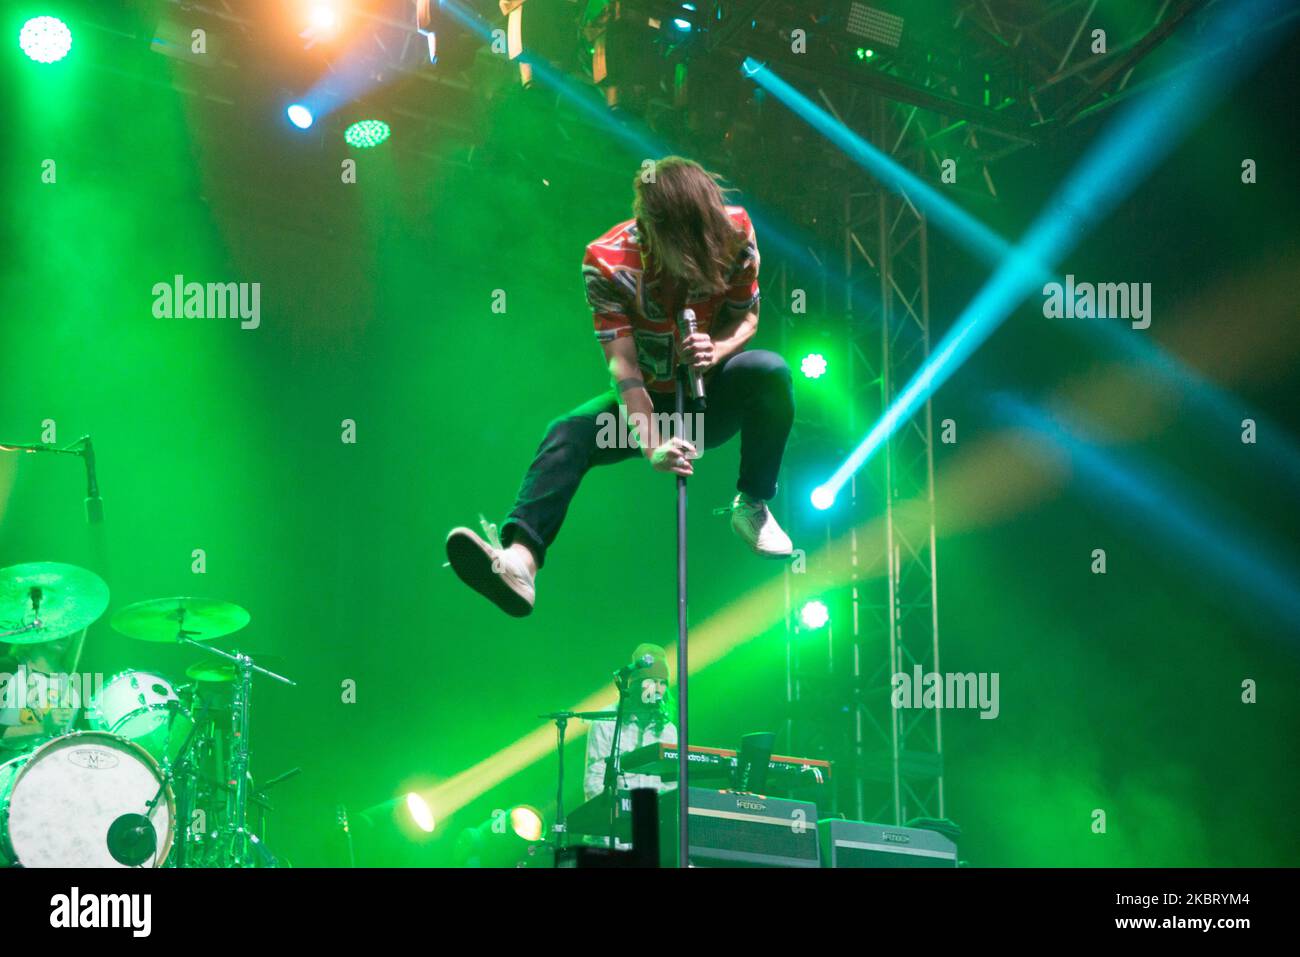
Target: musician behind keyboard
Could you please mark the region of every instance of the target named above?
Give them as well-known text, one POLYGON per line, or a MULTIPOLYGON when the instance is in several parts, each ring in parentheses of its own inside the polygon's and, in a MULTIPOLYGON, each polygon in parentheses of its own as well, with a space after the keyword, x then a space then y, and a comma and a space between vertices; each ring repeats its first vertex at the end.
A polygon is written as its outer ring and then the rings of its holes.
MULTIPOLYGON (((638 669, 632 677, 624 708, 624 721, 621 734, 620 753, 625 754, 638 748, 662 742, 672 744, 677 743, 677 728, 670 719, 673 709, 668 695, 669 677, 665 650, 658 645, 642 644, 633 652, 632 661, 637 662, 649 654, 653 663, 638 669)), ((612 752, 614 724, 612 720, 592 721, 589 727, 584 782, 584 795, 589 801, 603 792, 607 760, 612 752)), ((618 782, 619 789, 654 788, 662 792, 676 789, 676 782, 663 782, 658 775, 621 773, 618 782)))

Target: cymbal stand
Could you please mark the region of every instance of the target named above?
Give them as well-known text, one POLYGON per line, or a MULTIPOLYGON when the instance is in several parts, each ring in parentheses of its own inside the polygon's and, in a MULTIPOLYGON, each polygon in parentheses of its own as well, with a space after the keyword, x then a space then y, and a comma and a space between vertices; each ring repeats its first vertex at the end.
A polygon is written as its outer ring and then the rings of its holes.
POLYGON ((234 798, 228 807, 224 867, 251 867, 253 856, 263 857, 265 853, 255 836, 247 832, 247 805, 249 796, 247 778, 250 760, 249 747, 249 734, 251 723, 251 699, 253 674, 259 673, 289 686, 296 686, 296 682, 255 664, 251 656, 239 652, 231 653, 194 641, 184 629, 183 612, 177 642, 189 645, 232 662, 237 670, 236 689, 232 704, 232 755, 230 763, 231 778, 230 785, 234 790, 234 798))

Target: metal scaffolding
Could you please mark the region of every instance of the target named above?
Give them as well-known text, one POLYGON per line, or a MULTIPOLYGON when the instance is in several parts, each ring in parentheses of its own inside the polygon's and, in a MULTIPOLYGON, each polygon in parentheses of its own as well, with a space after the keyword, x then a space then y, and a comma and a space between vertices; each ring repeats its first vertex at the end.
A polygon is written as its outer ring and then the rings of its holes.
MULTIPOLYGON (((835 810, 854 818, 894 823, 946 817, 942 709, 894 706, 892 678, 940 674, 934 478, 935 425, 929 401, 899 426, 845 489, 849 502, 804 531, 804 541, 819 542, 820 563, 803 589, 787 574, 787 686, 790 747, 817 750, 835 759, 840 783, 835 810), (811 630, 800 621, 797 594, 819 594, 835 608, 824 630, 811 630)), ((983 45, 1011 83, 990 83, 988 76, 945 74, 941 63, 911 75, 856 72, 840 65, 805 75, 804 89, 841 122, 924 180, 935 183, 949 159, 961 169, 962 186, 944 185, 954 196, 976 190, 997 199, 991 166, 1018 149, 1045 141, 1128 96, 1138 63, 1168 39, 1179 22, 1199 16, 1203 3, 1161 1, 1150 4, 1145 27, 1112 40, 1104 54, 1087 47, 1096 11, 1090 0, 1050 4, 980 2, 962 7, 954 27, 971 46, 983 45)), ((905 195, 840 169, 841 174, 838 275, 821 295, 829 310, 843 315, 849 419, 830 423, 814 409, 797 420, 793 455, 816 454, 836 427, 858 437, 874 424, 930 356, 928 221, 905 195)), ((776 61, 796 75, 801 68, 797 56, 776 61)), ((787 506, 786 520, 798 529, 806 520, 787 506)))
MULTIPOLYGON (((939 671, 931 413, 927 402, 924 411, 903 424, 847 486, 835 511, 809 523, 805 507, 785 505, 785 518, 811 545, 807 571, 788 570, 786 595, 819 593, 833 608, 829 623, 811 630, 800 621, 798 603, 788 596, 787 683, 790 747, 819 749, 835 759, 840 783, 836 791, 837 810, 853 818, 900 824, 915 817, 944 817, 941 711, 894 707, 893 675, 939 671), (801 589, 792 576, 812 576, 801 589)), ((927 221, 907 199, 861 178, 850 178, 840 194, 838 277, 820 291, 828 310, 840 314, 846 339, 836 374, 846 380, 843 415, 830 423, 816 410, 800 415, 791 449, 792 459, 827 448, 843 455, 842 435, 859 436, 874 423, 929 356, 927 221)), ((923 134, 911 111, 877 95, 849 96, 840 104, 823 95, 836 114, 898 160, 914 166, 922 162, 923 134)), ((785 267, 778 285, 785 294, 795 267, 785 267)))

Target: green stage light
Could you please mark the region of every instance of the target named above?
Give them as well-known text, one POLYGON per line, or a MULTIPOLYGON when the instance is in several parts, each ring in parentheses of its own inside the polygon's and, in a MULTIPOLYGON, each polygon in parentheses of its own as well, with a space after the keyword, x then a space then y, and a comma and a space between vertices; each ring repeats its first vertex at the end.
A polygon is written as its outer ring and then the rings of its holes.
POLYGON ((435 820, 432 810, 426 801, 412 791, 406 795, 405 802, 409 813, 416 826, 426 833, 432 833, 435 827, 435 820))
POLYGON ((857 59, 864 60, 873 58, 875 54, 873 49, 869 48, 857 48, 856 53, 857 59))
POLYGON ((804 357, 801 362, 800 367, 802 372, 807 378, 814 379, 818 379, 826 373, 827 369, 827 361, 823 355, 817 353, 813 353, 804 357))
POLYGON ((370 148, 380 145, 390 137, 390 127, 384 121, 371 119, 358 121, 347 128, 344 134, 345 141, 348 145, 358 149, 370 148))
POLYGON ((825 626, 830 619, 829 611, 825 603, 819 600, 813 600, 804 604, 799 611, 799 617, 803 626, 810 630, 816 630, 825 626))
POLYGON ((69 52, 72 42, 70 29, 60 20, 51 16, 39 16, 26 21, 20 31, 20 45, 25 54, 34 61, 48 64, 62 59, 69 52))

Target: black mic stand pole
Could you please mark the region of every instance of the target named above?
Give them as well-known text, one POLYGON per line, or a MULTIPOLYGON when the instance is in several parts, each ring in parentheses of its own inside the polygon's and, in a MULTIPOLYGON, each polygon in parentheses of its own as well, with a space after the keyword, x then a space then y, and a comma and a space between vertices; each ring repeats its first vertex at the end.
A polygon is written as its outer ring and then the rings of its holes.
POLYGON ((618 695, 611 753, 606 760, 604 786, 609 812, 609 839, 611 848, 616 848, 617 841, 618 781, 621 774, 621 743, 626 695, 633 672, 627 669, 621 669, 614 674, 618 695))
POLYGON ((567 724, 569 717, 568 713, 556 714, 554 719, 557 730, 557 747, 558 771, 556 811, 553 829, 557 849, 563 849, 568 846, 567 823, 564 807, 564 771, 565 759, 564 750, 567 724))
MULTIPOLYGON (((689 867, 688 819, 689 815, 688 747, 687 702, 688 669, 687 578, 687 481, 685 476, 677 475, 676 513, 677 531, 677 601, 678 633, 677 656, 678 706, 677 723, 678 781, 678 867, 683 868, 689 867)), ((679 436, 684 432, 685 412, 685 387, 684 380, 688 367, 683 363, 678 366, 675 397, 676 426, 679 436)))

